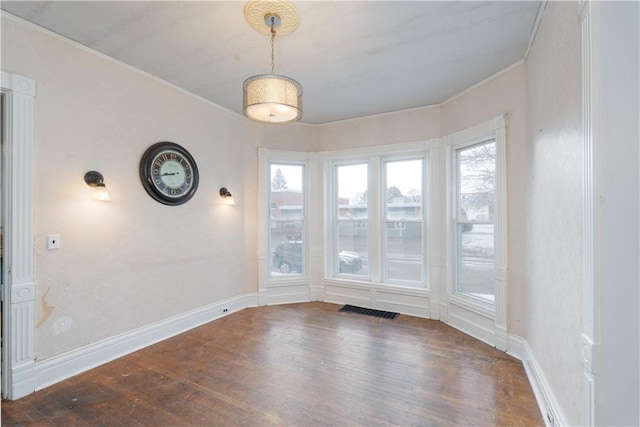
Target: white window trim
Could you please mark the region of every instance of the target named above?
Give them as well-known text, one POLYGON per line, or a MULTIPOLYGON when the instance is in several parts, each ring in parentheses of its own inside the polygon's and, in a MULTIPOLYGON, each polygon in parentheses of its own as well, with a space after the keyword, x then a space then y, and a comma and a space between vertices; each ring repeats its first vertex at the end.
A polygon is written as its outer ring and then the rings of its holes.
POLYGON ((369 165, 368 182, 368 189, 381 188, 383 183, 382 162, 407 159, 423 158, 423 196, 427 203, 423 205, 423 258, 425 262, 421 286, 417 286, 414 282, 385 281, 383 272, 384 252, 381 242, 384 236, 384 207, 379 201, 380 195, 379 191, 368 191, 369 261, 369 278, 364 278, 346 274, 334 275, 335 266, 329 261, 325 267, 325 280, 362 284, 381 289, 405 289, 412 292, 416 291, 428 294, 432 283, 430 271, 429 244, 429 237, 432 233, 431 210, 428 197, 432 194, 429 169, 431 165, 430 152, 439 147, 440 139, 431 139, 427 141, 394 144, 318 153, 325 160, 324 164, 325 190, 324 194, 325 220, 325 259, 332 260, 336 250, 335 235, 335 199, 337 180, 335 173, 335 166, 342 165, 365 163, 369 165))
POLYGON ((489 121, 461 131, 446 137, 446 184, 447 204, 446 208, 447 238, 447 271, 445 312, 440 314, 445 322, 505 351, 507 347, 506 309, 507 305, 507 232, 506 156, 506 140, 505 117, 501 115, 489 121), (457 194, 456 181, 456 161, 455 150, 494 139, 496 144, 496 205, 494 234, 495 272, 495 301, 493 305, 479 300, 454 293, 456 264, 456 252, 454 223, 455 219, 455 198, 457 194))
MULTIPOLYGON (((439 164, 444 160, 440 139, 436 138, 424 141, 401 143, 317 153, 318 159, 323 161, 324 170, 323 193, 325 202, 324 223, 325 254, 329 257, 332 252, 330 231, 332 226, 332 219, 329 214, 333 208, 333 162, 349 162, 366 161, 372 157, 378 157, 377 165, 382 157, 399 157, 419 153, 425 156, 426 186, 423 190, 424 197, 428 200, 423 216, 426 231, 424 239, 428 276, 424 278, 427 282, 428 288, 401 285, 393 283, 377 283, 344 276, 331 277, 331 269, 327 270, 322 280, 321 300, 332 303, 360 305, 383 310, 396 311, 406 314, 427 318, 439 319, 440 303, 432 297, 439 294, 438 286, 445 274, 444 256, 441 243, 434 241, 434 237, 443 236, 444 214, 439 212, 437 207, 444 191, 437 188, 443 184, 440 176, 444 166, 439 164), (432 219, 442 220, 440 225, 432 219)), ((373 221, 369 212, 369 221, 373 221)))
POLYGON ((310 200, 317 191, 311 189, 314 188, 311 170, 314 153, 271 150, 259 147, 258 196, 258 264, 259 286, 259 305, 264 305, 294 302, 302 302, 314 300, 311 289, 312 263, 311 258, 317 258, 311 254, 317 254, 317 239, 312 231, 318 228, 315 224, 318 216, 310 215, 310 200), (288 277, 272 277, 270 273, 271 255, 269 246, 270 212, 270 166, 273 163, 300 165, 304 166, 303 173, 303 189, 304 227, 303 234, 305 238, 303 249, 304 274, 288 277))

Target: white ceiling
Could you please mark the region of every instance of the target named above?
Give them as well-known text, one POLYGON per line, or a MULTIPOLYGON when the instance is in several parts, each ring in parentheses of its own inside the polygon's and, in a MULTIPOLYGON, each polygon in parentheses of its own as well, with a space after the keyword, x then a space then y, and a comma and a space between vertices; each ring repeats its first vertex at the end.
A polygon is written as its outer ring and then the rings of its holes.
MULTIPOLYGON (((275 72, 298 80, 304 87, 304 122, 314 124, 439 103, 524 58, 540 3, 535 1, 294 1, 300 16, 300 26, 294 33, 276 39, 276 57, 275 72)), ((1 1, 2 9, 160 78, 235 112, 242 113, 242 83, 248 76, 270 72, 270 53, 269 38, 252 29, 243 18, 243 1, 1 1)))

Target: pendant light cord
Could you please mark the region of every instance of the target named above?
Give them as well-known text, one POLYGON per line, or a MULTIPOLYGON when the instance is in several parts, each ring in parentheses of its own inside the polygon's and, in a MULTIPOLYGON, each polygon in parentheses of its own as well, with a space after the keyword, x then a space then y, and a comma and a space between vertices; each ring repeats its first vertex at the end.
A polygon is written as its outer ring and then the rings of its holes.
POLYGON ((271 74, 274 74, 274 57, 275 59, 274 52, 274 45, 276 34, 275 27, 274 29, 275 21, 275 17, 271 15, 271 23, 270 27, 271 35, 271 42, 270 40, 271 46, 271 74))

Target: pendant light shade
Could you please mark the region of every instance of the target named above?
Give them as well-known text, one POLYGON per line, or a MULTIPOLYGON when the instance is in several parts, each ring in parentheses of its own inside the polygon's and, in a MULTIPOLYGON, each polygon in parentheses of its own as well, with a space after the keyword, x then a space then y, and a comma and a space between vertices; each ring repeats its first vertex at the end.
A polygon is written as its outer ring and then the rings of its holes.
POLYGON ((282 124, 296 122, 302 117, 302 87, 297 81, 284 76, 273 74, 264 74, 250 77, 243 82, 243 105, 244 114, 252 120, 264 123, 278 123, 282 124))
POLYGON ((302 118, 303 106, 302 86, 296 80, 274 73, 275 61, 275 40, 278 29, 280 35, 289 34, 297 28, 299 21, 297 10, 288 0, 251 0, 245 5, 244 12, 245 18, 250 25, 260 33, 270 35, 271 47, 271 73, 255 75, 246 79, 243 84, 243 112, 246 117, 252 120, 263 123, 282 124, 296 122, 302 118))

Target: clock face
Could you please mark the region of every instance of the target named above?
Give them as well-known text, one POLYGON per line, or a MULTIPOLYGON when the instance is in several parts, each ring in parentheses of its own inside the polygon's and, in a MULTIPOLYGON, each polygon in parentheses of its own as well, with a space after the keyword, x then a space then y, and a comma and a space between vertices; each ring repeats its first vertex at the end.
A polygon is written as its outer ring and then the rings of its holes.
POLYGON ((194 159, 183 147, 171 142, 158 142, 147 149, 141 159, 140 166, 140 176, 143 186, 149 195, 157 201, 166 205, 177 205, 185 203, 194 195, 198 185, 198 170, 194 159))

